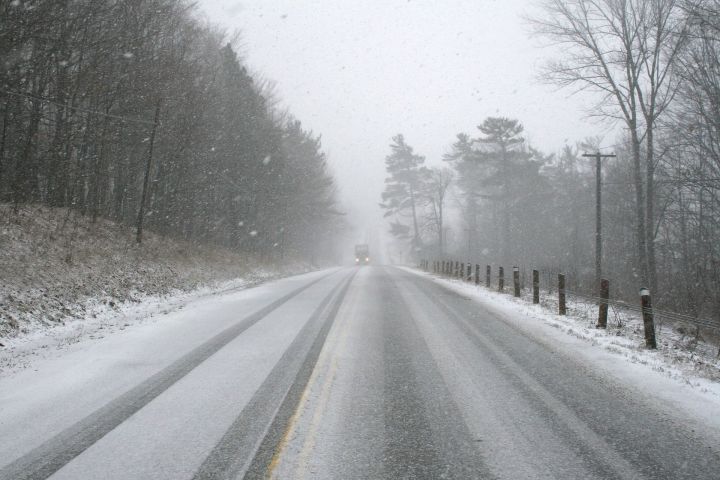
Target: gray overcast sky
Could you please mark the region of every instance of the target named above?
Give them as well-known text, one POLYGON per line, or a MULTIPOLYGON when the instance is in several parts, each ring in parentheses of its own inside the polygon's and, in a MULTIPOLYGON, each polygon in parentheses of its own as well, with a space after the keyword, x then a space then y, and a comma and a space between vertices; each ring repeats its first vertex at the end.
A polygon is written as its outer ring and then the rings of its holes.
POLYGON ((588 136, 608 134, 606 128, 584 118, 593 100, 586 94, 570 96, 571 92, 540 84, 536 79, 539 65, 553 52, 538 47, 538 40, 529 38, 528 29, 521 17, 535 3, 531 0, 328 0, 200 0, 199 4, 209 20, 241 34, 243 54, 251 69, 275 81, 282 101, 304 125, 323 135, 323 142, 341 186, 343 197, 352 205, 367 203, 377 204, 383 185, 383 162, 391 137, 402 131, 408 142, 432 164, 438 161, 460 131, 475 135, 475 128, 486 116, 505 116, 519 119, 525 126, 527 139, 548 154, 588 136))

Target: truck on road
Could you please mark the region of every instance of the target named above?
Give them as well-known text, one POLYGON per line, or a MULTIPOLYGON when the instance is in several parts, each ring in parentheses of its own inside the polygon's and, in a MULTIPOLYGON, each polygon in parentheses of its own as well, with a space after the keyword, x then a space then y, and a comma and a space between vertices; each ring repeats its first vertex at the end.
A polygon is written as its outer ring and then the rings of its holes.
POLYGON ((355 246, 355 265, 369 265, 370 259, 369 248, 367 244, 359 244, 355 246))

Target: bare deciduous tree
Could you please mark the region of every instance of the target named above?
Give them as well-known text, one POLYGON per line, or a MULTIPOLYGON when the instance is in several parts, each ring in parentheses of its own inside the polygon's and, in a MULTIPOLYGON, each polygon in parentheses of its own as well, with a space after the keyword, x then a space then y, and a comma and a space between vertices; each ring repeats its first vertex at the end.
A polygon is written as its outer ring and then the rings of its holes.
POLYGON ((543 75, 547 81, 563 86, 571 86, 580 90, 589 89, 601 93, 601 99, 597 106, 596 115, 621 120, 627 129, 631 144, 636 205, 637 254, 641 275, 653 290, 657 290, 655 247, 656 228, 655 195, 655 131, 659 120, 666 111, 677 90, 678 78, 675 74, 678 58, 686 42, 685 19, 677 0, 546 0, 542 3, 544 16, 531 19, 536 33, 563 47, 563 58, 548 64, 543 75))

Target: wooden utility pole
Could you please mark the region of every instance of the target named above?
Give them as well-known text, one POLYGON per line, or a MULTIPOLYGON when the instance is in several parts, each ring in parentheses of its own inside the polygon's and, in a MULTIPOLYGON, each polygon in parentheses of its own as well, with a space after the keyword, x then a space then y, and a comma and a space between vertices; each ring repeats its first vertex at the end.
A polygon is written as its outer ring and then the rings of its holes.
POLYGON ((583 157, 595 158, 596 162, 596 229, 595 268, 595 289, 598 290, 601 284, 602 270, 602 250, 601 215, 601 186, 602 182, 601 169, 601 160, 605 158, 615 158, 616 154, 602 154, 598 152, 594 154, 582 154, 583 157))
POLYGON ((156 106, 153 125, 149 141, 149 147, 147 159, 141 199, 137 222, 136 243, 140 244, 142 240, 144 213, 147 195, 149 187, 149 180, 151 173, 153 151, 155 136, 159 121, 160 110, 162 101, 158 100, 156 106))

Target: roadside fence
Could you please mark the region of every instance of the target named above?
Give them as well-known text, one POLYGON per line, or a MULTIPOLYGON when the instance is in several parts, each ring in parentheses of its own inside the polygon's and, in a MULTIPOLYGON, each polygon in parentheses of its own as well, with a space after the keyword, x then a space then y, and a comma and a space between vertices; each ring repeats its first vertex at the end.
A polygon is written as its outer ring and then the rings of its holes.
POLYGON ((568 298, 572 298, 574 309, 584 309, 586 315, 590 315, 589 309, 596 309, 596 327, 605 330, 608 326, 608 317, 613 318, 616 326, 622 326, 624 313, 633 315, 642 319, 644 337, 646 348, 657 349, 656 326, 666 324, 675 326, 678 331, 690 333, 694 329, 695 338, 699 338, 702 330, 709 333, 716 339, 720 339, 720 320, 700 317, 657 309, 652 306, 651 292, 645 287, 638 288, 636 303, 611 298, 611 285, 608 279, 602 279, 594 294, 581 290, 580 282, 567 277, 565 273, 553 268, 530 268, 518 265, 512 266, 512 274, 509 280, 513 284, 506 287, 506 269, 500 265, 486 265, 449 259, 422 259, 418 265, 422 270, 447 278, 453 278, 525 299, 534 304, 542 304, 551 308, 561 315, 568 315, 568 298))

